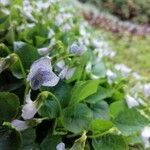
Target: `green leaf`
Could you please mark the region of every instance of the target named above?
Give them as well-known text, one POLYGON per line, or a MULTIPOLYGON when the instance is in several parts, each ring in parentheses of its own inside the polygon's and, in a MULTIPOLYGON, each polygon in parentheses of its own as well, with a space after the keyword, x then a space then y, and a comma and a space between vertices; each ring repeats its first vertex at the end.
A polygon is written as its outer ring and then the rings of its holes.
POLYGON ((123 138, 121 137, 123 136, 118 135, 108 134, 103 136, 92 140, 92 143, 94 150, 126 150, 128 149, 126 144, 123 138))
POLYGON ((46 40, 47 39, 40 36, 35 36, 35 42, 37 47, 42 46, 46 40))
POLYGON ((123 100, 125 96, 124 92, 121 91, 121 92, 117 90, 115 91, 114 92, 112 96, 112 100, 115 101, 122 101, 123 100))
POLYGON ((95 103, 101 100, 108 98, 112 96, 114 90, 110 88, 105 88, 101 86, 99 86, 97 92, 93 94, 86 98, 86 102, 91 103, 95 103))
POLYGON ((43 117, 47 117, 51 119, 54 118, 58 117, 59 113, 59 107, 57 102, 50 96, 49 95, 46 99, 46 100, 43 101, 42 105, 39 110, 38 113, 43 117))
POLYGON ((87 51, 83 53, 81 61, 82 64, 87 64, 90 60, 91 55, 90 51, 87 50, 87 51))
MULTIPOLYGON (((129 145, 136 145, 141 144, 142 147, 143 142, 140 131, 139 133, 133 134, 129 136, 125 137, 127 142, 131 144, 129 145)), ((144 150, 144 147, 143 149, 141 148, 140 150, 144 150)))
MULTIPOLYGON (((9 26, 9 15, 7 13, 7 16, 4 12, 0 11, 0 30, 3 29, 5 29, 6 30, 9 26)), ((0 38, 2 38, 1 35, 0 38)), ((2 31, 3 31, 4 30, 2 30, 2 31)), ((4 35, 3 34, 3 36, 4 36, 4 35)))
POLYGON ((37 44, 38 40, 37 42, 37 36, 43 38, 47 38, 48 30, 46 25, 39 23, 37 25, 36 23, 36 27, 35 25, 32 29, 30 29, 26 36, 29 41, 30 39, 33 40, 33 43, 37 44))
POLYGON ((4 71, 0 74, 0 89, 1 93, 3 91, 7 92, 5 91, 10 92, 20 88, 23 84, 23 80, 16 79, 12 74, 10 71, 6 70, 4 71))
POLYGON ((2 123, 4 121, 11 121, 11 119, 13 119, 17 113, 18 112, 19 104, 19 99, 15 94, 7 92, 0 92, 0 123, 2 123))
POLYGON ((79 65, 81 66, 76 67, 75 71, 73 75, 70 79, 67 80, 67 84, 68 83, 72 82, 76 80, 80 80, 81 77, 83 73, 83 65, 79 65))
POLYGON ((99 118, 108 120, 109 118, 109 108, 107 102, 103 101, 101 101, 99 102, 94 104, 90 104, 90 107, 93 113, 93 117, 94 119, 99 118))
POLYGON ((22 137, 22 141, 21 150, 28 150, 33 148, 34 143, 36 136, 35 129, 30 128, 26 130, 21 132, 22 137))
POLYGON ((56 86, 51 88, 47 87, 42 87, 42 91, 49 91, 53 93, 59 100, 61 104, 62 108, 66 107, 68 104, 70 100, 71 95, 71 91, 72 87, 68 84, 62 81, 59 81, 59 82, 56 86))
POLYGON ((56 146, 61 142, 61 137, 58 135, 53 135, 49 134, 44 140, 41 144, 40 147, 41 149, 39 150, 56 150, 56 146))
POLYGON ((22 77, 26 77, 26 75, 24 69, 20 60, 18 56, 14 53, 11 54, 7 56, 8 57, 2 58, 0 60, 0 72, 1 72, 9 68, 14 76, 19 79, 24 78, 22 77))
POLYGON ((4 44, 2 43, 0 43, 0 57, 6 57, 10 52, 9 48, 4 44))
POLYGON ((11 66, 13 64, 16 62, 16 56, 13 54, 8 55, 7 57, 3 58, 0 59, 0 73, 11 66))
POLYGON ((22 70, 20 63, 21 63, 19 59, 17 59, 15 63, 10 66, 10 69, 12 73, 16 78, 20 79, 24 78, 26 74, 25 74, 24 70, 22 70))
POLYGON ((94 134, 99 134, 107 131, 113 127, 113 123, 110 121, 105 120, 101 119, 95 119, 97 120, 93 120, 90 125, 90 129, 93 133, 94 134))
POLYGON ((96 92, 99 84, 101 82, 98 80, 89 80, 87 81, 80 81, 76 83, 74 89, 73 87, 72 94, 70 104, 72 104, 80 102, 86 98, 87 97, 96 92))
POLYGON ((3 150, 19 150, 20 148, 21 142, 21 138, 19 132, 18 133, 15 129, 11 129, 7 127, 2 127, 1 125, 0 130, 0 149, 3 150))
POLYGON ((136 109, 132 108, 133 109, 125 109, 118 114, 114 120, 115 121, 113 121, 117 128, 121 131, 123 135, 130 135, 136 132, 141 130, 142 128, 150 123, 150 121, 138 112, 136 109))
POLYGON ((6 35, 5 34, 5 39, 9 45, 12 45, 14 41, 15 37, 15 34, 12 26, 10 26, 8 31, 6 35))
POLYGON ((88 128, 91 120, 92 120, 92 115, 93 117, 91 110, 84 104, 77 104, 66 108, 63 113, 63 117, 62 122, 64 127, 68 130, 75 133, 78 133, 88 128))
POLYGON ((11 0, 10 3, 12 5, 17 5, 21 6, 23 2, 20 0, 11 0))
POLYGON ((97 76, 102 78, 106 76, 106 69, 105 65, 103 61, 98 61, 100 62, 95 62, 92 67, 92 71, 91 69, 92 74, 96 75, 97 76))
POLYGON ((114 118, 115 117, 117 116, 119 112, 120 112, 125 108, 124 101, 118 101, 111 103, 111 104, 109 108, 109 112, 110 116, 114 118))
POLYGON ((17 55, 18 53, 18 55, 20 58, 22 62, 24 67, 26 68, 24 69, 29 69, 32 63, 39 58, 38 52, 37 51, 33 46, 28 44, 21 41, 16 41, 18 42, 14 42, 14 50, 17 55))
POLYGON ((71 95, 71 91, 72 87, 68 84, 64 82, 60 82, 55 86, 54 95, 56 95, 60 102, 62 106, 63 107, 67 106, 69 102, 71 95))

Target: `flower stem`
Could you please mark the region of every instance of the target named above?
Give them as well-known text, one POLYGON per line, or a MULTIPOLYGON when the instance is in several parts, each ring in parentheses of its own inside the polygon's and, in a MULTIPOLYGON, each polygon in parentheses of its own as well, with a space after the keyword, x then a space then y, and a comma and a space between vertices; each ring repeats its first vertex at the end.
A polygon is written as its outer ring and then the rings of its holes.
MULTIPOLYGON (((40 93, 38 97, 42 96, 46 97, 44 98, 45 100, 48 96, 52 96, 57 103, 59 108, 59 115, 63 114, 62 113, 61 105, 57 97, 52 93, 48 91, 44 91, 40 93)), ((40 103, 42 102, 37 102, 37 104, 40 103)), ((44 99, 42 98, 41 98, 42 100, 44 99)), ((38 98, 37 99, 38 101, 38 98)))

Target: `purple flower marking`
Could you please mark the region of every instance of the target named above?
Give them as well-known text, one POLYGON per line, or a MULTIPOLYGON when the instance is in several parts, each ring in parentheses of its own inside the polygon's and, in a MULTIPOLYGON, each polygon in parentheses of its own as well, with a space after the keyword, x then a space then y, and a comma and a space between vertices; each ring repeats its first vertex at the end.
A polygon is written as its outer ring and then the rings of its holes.
POLYGON ((77 42, 75 42, 71 45, 70 50, 70 52, 76 54, 82 55, 86 50, 85 46, 77 42))
POLYGON ((27 79, 30 83, 32 89, 35 90, 39 89, 42 86, 54 86, 58 83, 59 79, 59 77, 57 77, 57 76, 52 70, 51 62, 49 57, 43 57, 33 63, 30 69, 30 72, 27 79))

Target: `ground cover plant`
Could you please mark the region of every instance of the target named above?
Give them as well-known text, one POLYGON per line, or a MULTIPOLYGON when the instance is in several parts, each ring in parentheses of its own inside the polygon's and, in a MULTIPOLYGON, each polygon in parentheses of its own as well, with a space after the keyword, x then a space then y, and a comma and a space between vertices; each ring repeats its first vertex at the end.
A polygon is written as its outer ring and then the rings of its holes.
POLYGON ((145 85, 140 88, 140 91, 135 93, 135 88, 130 90, 126 85, 127 79, 136 74, 123 65, 113 65, 112 63, 115 53, 104 39, 102 32, 96 31, 87 24, 77 12, 80 7, 75 1, 70 1, 50 0, 46 1, 42 0, 35 1, 23 0, 14 0, 10 1, 0 1, 0 97, 0 150, 27 150, 31 149, 36 150, 63 150, 67 149, 72 150, 112 150, 145 149, 150 147, 149 137, 150 127, 149 128, 150 120, 149 116, 150 112, 148 100, 149 96, 149 85, 145 85))
POLYGON ((149 12, 150 5, 150 1, 148 0, 115 0, 79 0, 82 2, 86 2, 94 4, 99 10, 111 13, 114 15, 115 15, 122 20, 126 20, 129 21, 129 20, 135 23, 144 24, 149 24, 150 22, 149 15, 150 17, 150 10, 149 12))

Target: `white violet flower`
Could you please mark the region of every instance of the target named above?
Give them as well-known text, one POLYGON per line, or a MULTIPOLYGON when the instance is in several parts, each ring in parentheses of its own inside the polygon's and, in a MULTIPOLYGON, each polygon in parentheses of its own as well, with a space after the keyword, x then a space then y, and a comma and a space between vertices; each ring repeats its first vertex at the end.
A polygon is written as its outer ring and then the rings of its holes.
POLYGON ((143 92, 146 97, 150 97, 150 83, 146 84, 143 86, 143 92))
POLYGON ((150 148, 150 127, 148 126, 144 127, 144 128, 141 133, 141 136, 144 143, 145 148, 150 148))
POLYGON ((129 108, 131 108, 139 105, 139 102, 129 95, 126 95, 126 102, 129 108))
POLYGON ((34 62, 31 67, 30 70, 30 71, 28 75, 27 80, 28 81, 30 82, 30 85, 33 90, 37 90, 38 89, 42 86, 50 86, 50 87, 54 86, 58 83, 59 79, 59 78, 52 70, 51 61, 49 57, 48 56, 46 57, 42 57, 34 62))
POLYGON ((56 65, 56 70, 60 72, 58 76, 62 79, 66 78, 65 79, 67 80, 70 79, 73 75, 75 71, 76 68, 75 67, 71 68, 70 69, 67 65, 66 67, 64 60, 59 61, 56 65))
POLYGON ((110 84, 114 82, 114 81, 117 77, 117 75, 115 73, 108 69, 106 73, 109 85, 110 84))
POLYGON ((37 112, 38 111, 36 107, 35 102, 32 101, 30 97, 30 92, 32 91, 29 91, 29 92, 26 96, 25 102, 27 103, 23 106, 22 110, 22 114, 21 115, 25 120, 30 119, 32 119, 37 112))
POLYGON ((124 75, 126 78, 132 70, 125 65, 123 64, 116 64, 115 67, 115 69, 121 72, 123 76, 124 75))
POLYGON ((71 45, 70 50, 70 52, 76 54, 82 55, 86 50, 86 47, 85 46, 80 44, 81 43, 75 42, 71 45))
POLYGON ((26 121, 16 120, 18 119, 14 120, 10 123, 17 129, 15 130, 21 131, 25 130, 29 127, 26 121))
POLYGON ((56 146, 56 150, 65 150, 65 144, 62 142, 60 143, 56 146))
POLYGON ((39 54, 39 55, 44 56, 44 55, 48 55, 50 50, 48 47, 44 47, 42 48, 38 48, 37 50, 39 54))

